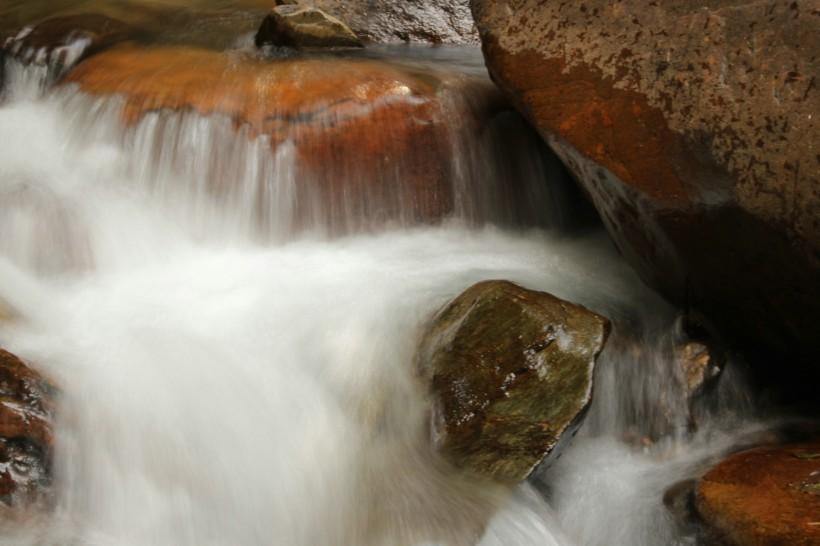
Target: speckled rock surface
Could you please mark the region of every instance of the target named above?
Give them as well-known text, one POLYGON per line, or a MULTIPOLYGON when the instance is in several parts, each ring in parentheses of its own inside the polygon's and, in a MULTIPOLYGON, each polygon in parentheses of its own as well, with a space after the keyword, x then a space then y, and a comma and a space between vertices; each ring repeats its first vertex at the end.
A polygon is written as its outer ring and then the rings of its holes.
POLYGON ((705 522, 720 539, 733 546, 814 546, 820 543, 820 442, 789 446, 758 448, 730 456, 707 473, 698 483, 695 500, 698 511, 705 522))
POLYGON ((816 0, 776 1, 702 0, 672 3, 643 1, 473 0, 472 5, 490 72, 497 83, 515 101, 572 170, 594 202, 621 251, 645 279, 672 300, 706 315, 763 362, 775 353, 785 363, 819 374, 815 356, 820 347, 816 324, 820 313, 820 136, 817 118, 820 114, 820 4, 816 0))
POLYGON ((418 356, 422 376, 430 383, 433 397, 433 435, 438 448, 456 466, 501 482, 512 483, 526 479, 545 458, 557 455, 560 447, 577 429, 591 400, 593 375, 596 358, 604 346, 609 330, 608 320, 582 307, 559 299, 547 293, 531 291, 506 281, 486 281, 469 288, 438 313, 424 336, 418 356))
POLYGON ((365 41, 381 43, 401 42, 445 43, 450 44, 478 44, 478 35, 473 22, 468 0, 302 0, 302 4, 316 6, 341 19, 346 23, 365 41))
POLYGON ((319 9, 310 7, 290 4, 284 4, 275 7, 265 19, 255 37, 255 42, 257 46, 268 44, 276 46, 299 47, 362 47, 362 43, 352 30, 343 22, 319 9))
POLYGON ((48 502, 51 481, 52 423, 55 390, 42 376, 27 366, 17 357, 0 348, 0 503, 12 508, 26 508, 48 502))

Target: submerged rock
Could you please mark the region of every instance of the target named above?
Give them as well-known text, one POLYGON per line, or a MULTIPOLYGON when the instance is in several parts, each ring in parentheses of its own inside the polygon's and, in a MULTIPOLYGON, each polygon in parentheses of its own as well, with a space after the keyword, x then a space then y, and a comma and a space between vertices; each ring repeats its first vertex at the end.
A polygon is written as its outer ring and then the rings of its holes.
POLYGON ((51 475, 51 457, 53 441, 52 423, 55 389, 44 378, 13 355, 0 349, 0 501, 11 508, 20 509, 49 502, 51 475))
POLYGON ((433 431, 437 445, 448 459, 457 466, 502 482, 516 482, 526 479, 546 457, 558 455, 558 445, 575 432, 591 400, 594 364, 608 337, 609 321, 582 307, 559 299, 549 294, 525 289, 507 281, 486 281, 469 288, 438 313, 424 336, 419 353, 419 364, 424 378, 430 382, 434 399, 433 431))
POLYGON ((820 543, 820 442, 816 442, 787 446, 758 448, 732 455, 710 470, 697 484, 696 505, 702 518, 718 537, 735 546, 814 546, 820 543))
MULTIPOLYGON (((494 78, 562 158, 590 196, 622 253, 647 282, 661 289, 668 298, 704 314, 740 343, 774 381, 801 376, 807 370, 820 378, 816 355, 820 352, 817 319, 820 314, 820 130, 820 94, 816 75, 820 72, 820 16, 805 2, 767 2, 720 0, 708 2, 663 2, 591 0, 582 3, 535 0, 472 0, 489 70, 494 78), (770 364, 772 354, 785 365, 803 368, 786 375, 770 364)), ((797 387, 816 384, 799 380, 797 387)))
POLYGON ((320 9, 292 4, 284 4, 276 6, 264 20, 254 40, 257 46, 268 45, 288 47, 305 47, 318 48, 341 47, 363 47, 362 43, 353 31, 342 21, 329 15, 320 9))

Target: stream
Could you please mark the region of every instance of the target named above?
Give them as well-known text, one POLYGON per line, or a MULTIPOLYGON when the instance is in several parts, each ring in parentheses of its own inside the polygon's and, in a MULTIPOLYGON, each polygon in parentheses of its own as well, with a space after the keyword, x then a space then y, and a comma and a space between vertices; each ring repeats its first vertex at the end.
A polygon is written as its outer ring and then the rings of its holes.
MULTIPOLYGON (((672 364, 675 346, 687 339, 680 326, 680 313, 643 285, 596 222, 576 220, 567 178, 554 162, 525 146, 512 151, 459 134, 450 153, 459 173, 452 212, 439 221, 419 223, 400 215, 382 223, 358 222, 362 208, 348 206, 342 231, 324 221, 322 203, 311 208, 310 221, 295 230, 295 188, 308 183, 289 140, 272 147, 265 137, 244 134, 221 116, 158 110, 131 127, 121 122, 122 99, 91 96, 72 84, 49 88, 47 70, 6 59, 7 94, 0 113, 0 298, 25 319, 0 325, 0 345, 35 364, 60 386, 54 459, 56 507, 52 516, 6 532, 4 544, 68 546, 432 545, 647 546, 696 544, 696 533, 680 523, 662 502, 667 488, 694 475, 749 434, 764 428, 747 396, 742 373, 729 363, 695 432, 688 425, 687 408, 672 364), (448 467, 431 450, 428 436, 429 400, 413 369, 420 331, 435 311, 474 282, 502 278, 585 305, 614 321, 614 335, 598 362, 593 405, 579 434, 556 462, 513 490, 477 482, 448 467), (202 189, 211 176, 230 183, 231 191, 220 194, 202 189), (508 197, 512 179, 519 197, 508 197)), ((478 48, 376 47, 355 55, 358 59, 487 81, 478 48)), ((251 47, 246 35, 229 46, 238 50, 251 47)))

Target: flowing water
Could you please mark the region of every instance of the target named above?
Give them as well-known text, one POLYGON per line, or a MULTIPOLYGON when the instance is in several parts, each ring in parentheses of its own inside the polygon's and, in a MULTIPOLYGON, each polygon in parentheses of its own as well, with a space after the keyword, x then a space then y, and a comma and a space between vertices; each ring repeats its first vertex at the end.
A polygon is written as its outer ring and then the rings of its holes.
MULTIPOLYGON (((756 427, 747 409, 741 376, 730 365, 697 434, 689 432, 671 354, 682 339, 676 312, 640 283, 599 228, 573 229, 564 179, 549 159, 526 147, 514 153, 465 134, 453 135, 454 209, 443 222, 417 226, 403 217, 375 226, 353 222, 343 233, 328 233, 318 204, 308 229, 293 230, 293 187, 304 182, 290 142, 273 151, 264 138, 250 138, 221 118, 159 111, 131 128, 120 123, 118 100, 88 97, 70 86, 44 91, 45 70, 6 61, 8 91, 0 112, 0 299, 22 319, 0 325, 0 345, 34 363, 61 386, 55 459, 56 514, 5 534, 15 544, 143 546, 272 545, 641 545, 694 544, 692 531, 680 527, 661 502, 665 490, 756 427), (513 491, 468 479, 438 460, 426 436, 428 400, 412 369, 419 329, 439 307, 475 281, 501 277, 581 303, 612 318, 616 333, 599 362, 594 403, 584 428, 556 464, 513 491), (203 190, 215 170, 231 181, 232 192, 218 196, 203 190), (511 177, 527 196, 524 203, 506 198, 511 177), (667 431, 659 441, 640 443, 660 425, 667 431)), ((475 72, 479 51, 428 54, 414 48, 411 62, 435 63, 435 70, 475 72)), ((372 54, 386 58, 399 53, 388 48, 372 54)))

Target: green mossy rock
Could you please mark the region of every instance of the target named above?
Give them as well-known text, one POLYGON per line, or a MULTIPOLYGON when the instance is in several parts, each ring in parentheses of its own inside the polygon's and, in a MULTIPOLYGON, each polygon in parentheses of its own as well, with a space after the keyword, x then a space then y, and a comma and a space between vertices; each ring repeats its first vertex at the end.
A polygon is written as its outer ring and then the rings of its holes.
POLYGON ((549 294, 526 289, 506 281, 486 281, 469 288, 437 314, 424 336, 419 353, 419 364, 422 374, 430 383, 434 400, 433 433, 438 449, 456 466, 502 482, 514 483, 526 479, 541 462, 558 454, 557 447, 562 438, 571 436, 580 423, 591 400, 595 361, 606 341, 609 330, 609 320, 580 306, 559 299, 549 294))

